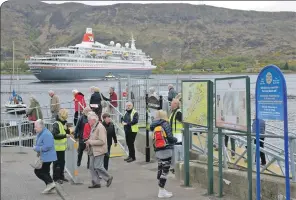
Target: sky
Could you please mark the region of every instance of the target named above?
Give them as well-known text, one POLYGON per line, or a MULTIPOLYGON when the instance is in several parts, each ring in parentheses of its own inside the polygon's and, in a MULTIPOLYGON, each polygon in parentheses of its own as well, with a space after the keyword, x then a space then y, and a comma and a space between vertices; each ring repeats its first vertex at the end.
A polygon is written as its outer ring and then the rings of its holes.
MULTIPOLYGON (((118 3, 183 3, 196 4, 194 5, 200 4, 204 4, 219 7, 242 10, 246 10, 267 11, 291 11, 296 12, 296 1, 44 1, 42 2, 60 4, 58 3, 72 2, 83 3, 83 4, 100 6, 101 5, 110 5, 118 3)), ((7 0, 0 0, 1 4, 7 0)))

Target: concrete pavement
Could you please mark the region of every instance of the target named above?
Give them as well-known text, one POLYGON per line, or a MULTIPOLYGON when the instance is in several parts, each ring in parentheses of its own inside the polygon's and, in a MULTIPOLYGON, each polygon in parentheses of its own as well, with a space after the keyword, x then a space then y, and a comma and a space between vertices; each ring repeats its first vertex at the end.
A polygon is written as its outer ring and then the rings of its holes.
MULTIPOLYGON (((79 171, 79 177, 82 181, 82 185, 73 185, 69 183, 64 183, 60 189, 61 196, 56 193, 47 195, 41 194, 42 191, 45 187, 44 183, 36 177, 31 166, 28 165, 35 160, 35 153, 30 149, 23 150, 27 153, 25 154, 19 154, 18 152, 19 148, 11 147, 5 147, 0 149, 3 163, 1 165, 1 200, 58 200, 62 199, 71 200, 95 200, 99 199, 110 200, 157 200, 158 187, 156 178, 157 164, 154 160, 153 162, 147 164, 144 160, 144 155, 137 153, 137 161, 130 163, 123 162, 123 157, 110 158, 110 172, 114 177, 112 185, 108 188, 106 187, 104 182, 102 182, 102 188, 96 189, 89 189, 90 179, 89 171, 86 168, 86 155, 83 156, 83 160, 81 168, 79 171)), ((170 199, 181 200, 208 200, 217 199, 214 197, 209 197, 203 196, 207 191, 198 187, 186 188, 182 187, 180 182, 176 180, 172 174, 170 174, 168 179, 167 190, 173 192, 174 196, 170 199)))

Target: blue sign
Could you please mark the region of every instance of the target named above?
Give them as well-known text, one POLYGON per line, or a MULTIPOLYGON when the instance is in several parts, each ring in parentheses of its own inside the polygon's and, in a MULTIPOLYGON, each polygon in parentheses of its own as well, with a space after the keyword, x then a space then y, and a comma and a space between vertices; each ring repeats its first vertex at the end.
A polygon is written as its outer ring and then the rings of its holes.
POLYGON ((258 109, 257 111, 259 119, 268 120, 275 120, 284 121, 284 108, 283 104, 284 96, 283 84, 284 78, 281 72, 278 67, 267 66, 267 68, 264 68, 260 73, 257 79, 256 90, 256 100, 258 105, 258 109))
POLYGON ((289 158, 289 148, 288 127, 287 104, 287 93, 286 82, 284 77, 281 71, 277 66, 273 65, 269 65, 262 69, 257 78, 256 85, 256 98, 255 102, 256 106, 256 171, 257 175, 256 182, 256 199, 259 200, 261 199, 261 194, 260 167, 260 124, 259 120, 276 120, 284 122, 284 143, 285 161, 286 199, 290 199, 290 195, 289 158))

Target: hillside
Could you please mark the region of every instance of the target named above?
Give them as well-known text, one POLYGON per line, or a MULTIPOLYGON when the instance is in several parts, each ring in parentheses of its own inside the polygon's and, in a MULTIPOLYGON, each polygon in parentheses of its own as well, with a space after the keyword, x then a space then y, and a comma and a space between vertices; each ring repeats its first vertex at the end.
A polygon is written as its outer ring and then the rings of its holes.
POLYGON ((47 4, 35 0, 17 1, 12 0, 4 3, 1 8, 1 56, 4 60, 11 59, 12 53, 12 40, 15 40, 16 47, 15 51, 17 59, 23 59, 25 55, 32 55, 47 51, 49 47, 73 45, 81 42, 86 27, 92 27, 95 35, 95 40, 107 44, 112 40, 123 44, 129 40, 132 32, 136 40, 136 47, 141 49, 152 57, 158 66, 168 68, 198 69, 205 68, 253 68, 264 64, 277 62, 283 64, 287 62, 296 69, 296 12, 262 12, 233 10, 202 5, 178 4, 119 4, 108 6, 89 6, 76 3, 54 4, 47 4))

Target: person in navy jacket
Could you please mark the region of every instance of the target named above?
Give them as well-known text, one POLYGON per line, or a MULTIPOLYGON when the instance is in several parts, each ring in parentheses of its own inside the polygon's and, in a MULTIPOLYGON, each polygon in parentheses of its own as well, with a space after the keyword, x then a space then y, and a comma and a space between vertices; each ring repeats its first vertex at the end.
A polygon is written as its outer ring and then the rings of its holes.
POLYGON ((41 156, 41 159, 43 163, 41 169, 35 169, 34 171, 36 175, 39 179, 43 180, 46 185, 46 187, 43 192, 44 193, 48 193, 54 189, 55 188, 55 184, 52 179, 50 175, 50 166, 52 162, 57 160, 57 157, 54 145, 54 139, 52 134, 45 126, 43 120, 39 119, 34 123, 34 128, 37 134, 36 143, 37 144, 33 146, 33 150, 36 151, 38 156, 41 156))

